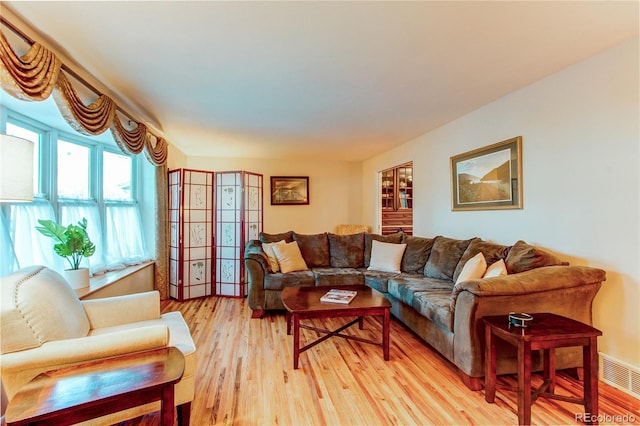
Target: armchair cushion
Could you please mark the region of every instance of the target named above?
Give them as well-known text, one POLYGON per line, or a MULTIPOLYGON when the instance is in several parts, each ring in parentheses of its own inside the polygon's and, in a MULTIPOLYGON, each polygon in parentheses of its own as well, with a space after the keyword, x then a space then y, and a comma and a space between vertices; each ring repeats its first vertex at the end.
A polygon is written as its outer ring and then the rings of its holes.
POLYGON ((0 279, 1 295, 1 350, 2 354, 38 347, 49 341, 70 339, 87 336, 90 326, 89 321, 77 296, 62 276, 50 269, 40 266, 32 266, 18 271, 0 279))

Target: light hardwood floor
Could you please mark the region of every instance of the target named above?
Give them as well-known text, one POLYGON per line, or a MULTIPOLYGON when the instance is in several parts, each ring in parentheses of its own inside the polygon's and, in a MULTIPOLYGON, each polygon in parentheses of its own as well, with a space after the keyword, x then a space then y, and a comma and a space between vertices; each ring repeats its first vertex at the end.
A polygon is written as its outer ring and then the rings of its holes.
MULTIPOLYGON (((495 404, 485 403, 483 391, 472 392, 462 384, 453 366, 396 320, 392 320, 390 360, 385 363, 380 347, 333 337, 300 355, 300 369, 292 370, 292 336, 287 335, 284 313, 267 314, 263 319, 253 319, 245 300, 213 297, 180 303, 175 301, 163 301, 163 311, 180 310, 189 324, 198 349, 198 372, 191 419, 193 425, 416 425, 478 425, 517 424, 516 393, 498 389, 495 404)), ((640 401, 600 381, 600 408, 601 424, 640 424, 640 401)), ((532 424, 579 424, 574 417, 584 412, 582 406, 553 400, 539 399, 532 408, 532 424)), ((556 392, 581 397, 582 384, 561 372, 556 392)), ((379 340, 380 322, 367 317, 364 331, 353 328, 348 332, 379 340)), ((124 423, 128 425, 159 425, 159 415, 153 414, 124 423)), ((318 321, 316 325, 337 328, 344 319, 318 321)), ((301 330, 301 341, 316 338, 313 331, 301 330)), ((504 384, 515 385, 515 376, 504 376, 498 380, 504 384)), ((538 386, 542 381, 537 374, 533 383, 538 386)))

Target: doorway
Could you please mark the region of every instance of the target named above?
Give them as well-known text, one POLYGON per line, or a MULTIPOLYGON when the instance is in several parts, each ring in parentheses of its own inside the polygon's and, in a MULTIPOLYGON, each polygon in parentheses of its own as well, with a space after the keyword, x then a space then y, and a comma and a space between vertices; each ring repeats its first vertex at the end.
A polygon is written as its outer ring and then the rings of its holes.
POLYGON ((380 172, 380 189, 381 223, 380 230, 382 235, 392 234, 401 231, 409 235, 413 235, 413 196, 414 192, 413 181, 413 162, 408 162, 380 172))

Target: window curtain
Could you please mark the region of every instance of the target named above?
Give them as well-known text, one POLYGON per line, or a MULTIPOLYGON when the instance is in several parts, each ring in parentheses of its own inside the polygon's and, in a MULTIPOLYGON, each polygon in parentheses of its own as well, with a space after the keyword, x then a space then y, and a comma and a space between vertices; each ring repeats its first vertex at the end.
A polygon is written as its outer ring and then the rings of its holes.
POLYGON ((18 56, 10 46, 4 34, 0 29, 0 81, 4 90, 14 97, 22 100, 39 101, 47 99, 52 93, 62 115, 72 128, 83 134, 96 135, 110 129, 116 142, 123 151, 134 154, 144 151, 148 160, 157 165, 166 164, 168 147, 165 140, 150 133, 145 125, 131 120, 133 130, 126 129, 116 112, 121 109, 107 96, 101 95, 88 106, 84 104, 64 73, 65 68, 56 55, 38 43, 33 43, 30 49, 22 56, 18 56))
POLYGON ((35 200, 30 203, 14 203, 8 204, 8 209, 9 213, 7 218, 10 237, 13 242, 13 249, 20 266, 35 265, 45 265, 59 271, 69 268, 64 259, 55 254, 52 247, 55 243, 51 238, 43 236, 35 228, 38 224, 38 219, 55 220, 55 215, 52 206, 48 200, 35 200))
POLYGON ((116 262, 123 262, 122 267, 129 265, 140 263, 149 259, 146 250, 140 212, 136 204, 114 204, 106 206, 105 222, 106 234, 106 239, 105 243, 106 251, 106 259, 110 269, 116 269, 117 265, 116 262), (131 235, 139 235, 139 238, 130 238, 131 235))
POLYGON ((159 291, 162 300, 169 298, 169 284, 168 280, 169 274, 169 239, 168 200, 168 167, 164 164, 155 168, 156 182, 156 210, 155 214, 156 218, 156 255, 157 257, 155 271, 155 288, 159 291))
POLYGON ((19 269, 19 264, 13 248, 13 244, 4 214, 1 210, 0 213, 0 277, 5 276, 19 269))

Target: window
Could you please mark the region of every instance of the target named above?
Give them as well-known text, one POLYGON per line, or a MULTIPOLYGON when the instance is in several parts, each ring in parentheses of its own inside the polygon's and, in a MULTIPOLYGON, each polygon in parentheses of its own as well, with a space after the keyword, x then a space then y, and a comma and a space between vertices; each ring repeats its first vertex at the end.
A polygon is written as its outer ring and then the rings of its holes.
POLYGON ((66 226, 86 218, 89 224, 88 231, 91 239, 96 246, 96 254, 83 261, 83 266, 89 267, 93 273, 122 268, 127 265, 149 260, 150 256, 144 236, 154 234, 148 229, 144 229, 144 222, 150 222, 153 228, 153 221, 143 221, 140 206, 136 197, 138 185, 142 184, 137 172, 140 163, 147 162, 142 156, 134 156, 121 152, 115 144, 99 142, 94 138, 68 134, 9 111, 5 122, 6 133, 34 141, 36 172, 34 188, 35 200, 30 203, 2 203, 2 220, 5 226, 0 230, 3 256, 1 276, 21 267, 37 264, 43 264, 59 271, 67 267, 67 263, 53 252, 51 240, 39 234, 35 229, 38 219, 53 219, 66 226), (15 257, 3 255, 15 252, 15 257))

